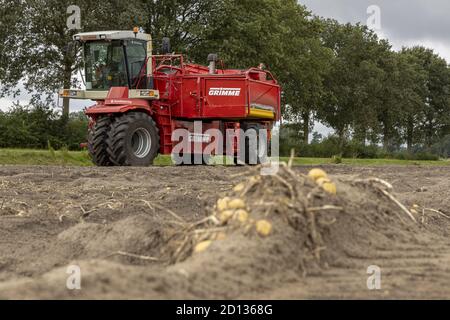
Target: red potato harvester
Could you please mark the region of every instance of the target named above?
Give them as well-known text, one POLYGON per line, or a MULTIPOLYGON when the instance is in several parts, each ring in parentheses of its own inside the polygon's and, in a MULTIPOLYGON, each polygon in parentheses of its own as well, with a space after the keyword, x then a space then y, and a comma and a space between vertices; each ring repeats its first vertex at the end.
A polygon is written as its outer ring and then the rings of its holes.
MULTIPOLYGON (((225 136, 231 130, 245 132, 252 129, 258 132, 263 129, 268 131, 267 139, 270 140, 270 133, 275 122, 280 120, 280 87, 270 72, 257 67, 244 70, 226 70, 217 68, 217 55, 211 53, 208 57, 209 67, 184 62, 183 56, 174 54, 152 55, 152 41, 150 35, 133 31, 108 31, 81 33, 74 36, 74 40, 82 44, 84 55, 86 90, 62 89, 59 96, 74 99, 90 99, 97 102, 94 106, 87 108, 86 114, 90 119, 89 137, 87 146, 94 163, 99 166, 148 166, 160 154, 171 155, 179 141, 173 140, 173 133, 178 129, 184 129, 188 134, 188 142, 200 144, 200 148, 192 146, 189 151, 191 156, 202 155, 203 151, 214 139, 205 132, 214 128, 225 136)), ((236 135, 231 148, 214 149, 214 155, 227 155, 237 156, 239 148, 239 135, 236 135)), ((252 150, 246 145, 243 159, 248 160, 252 150)), ((170 51, 168 41, 164 38, 163 45, 166 51, 170 51)))

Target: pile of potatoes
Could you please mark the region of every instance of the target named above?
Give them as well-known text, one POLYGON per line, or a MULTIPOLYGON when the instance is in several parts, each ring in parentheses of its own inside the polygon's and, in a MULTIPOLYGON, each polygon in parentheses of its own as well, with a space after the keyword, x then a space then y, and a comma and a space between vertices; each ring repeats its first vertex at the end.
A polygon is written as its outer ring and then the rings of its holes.
MULTIPOLYGON (((215 208, 213 218, 219 226, 231 226, 242 227, 247 232, 254 228, 257 234, 262 237, 268 237, 274 231, 271 223, 265 219, 259 220, 252 219, 249 213, 248 207, 243 199, 237 198, 224 197, 218 200, 215 208)), ((326 172, 321 169, 315 168, 308 173, 308 177, 326 192, 332 195, 337 195, 337 188, 335 183, 330 180, 326 172)), ((218 233, 216 237, 212 240, 203 241, 197 244, 194 249, 195 253, 203 252, 212 244, 214 240, 222 240, 226 238, 226 234, 222 233, 218 233)), ((237 194, 241 193, 245 188, 247 186, 243 183, 240 183, 233 188, 233 191, 237 194)))
MULTIPOLYGON (((246 232, 254 228, 257 234, 262 237, 268 237, 272 232, 272 224, 266 220, 255 220, 251 218, 245 201, 239 198, 232 198, 226 197, 218 200, 215 209, 214 217, 221 226, 229 226, 233 225, 239 227, 243 227, 246 232)), ((213 242, 213 240, 207 240, 199 243, 194 247, 194 252, 197 253, 205 251, 213 242)), ((222 240, 227 236, 221 232, 215 240, 222 240)))
POLYGON ((327 174, 324 170, 316 168, 314 169, 313 169, 308 173, 308 177, 315 181, 315 183, 319 186, 325 191, 330 194, 335 195, 337 194, 337 188, 335 183, 330 180, 327 174))
POLYGON ((215 215, 220 222, 221 225, 226 225, 235 222, 244 226, 247 230, 255 226, 256 231, 260 236, 265 237, 269 236, 272 231, 272 224, 266 220, 260 220, 256 221, 250 217, 247 206, 244 200, 237 198, 233 198, 225 197, 217 201, 215 215))

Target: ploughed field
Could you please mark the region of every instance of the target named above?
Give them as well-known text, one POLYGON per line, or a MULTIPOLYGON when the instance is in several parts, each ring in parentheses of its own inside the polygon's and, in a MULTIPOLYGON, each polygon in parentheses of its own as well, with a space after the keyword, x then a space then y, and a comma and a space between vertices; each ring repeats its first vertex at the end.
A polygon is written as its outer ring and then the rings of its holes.
MULTIPOLYGON (((409 298, 450 299, 450 167, 394 166, 372 167, 356 167, 341 165, 322 167, 337 186, 337 196, 327 193, 306 176, 311 167, 282 167, 276 176, 260 176, 257 168, 235 167, 169 167, 125 168, 0 166, 0 299, 40 298, 63 299, 77 298, 212 299, 299 299, 328 298, 376 299, 409 298), (69 290, 67 284, 70 272, 81 272, 81 290, 69 290), (368 269, 382 272, 379 284, 368 273, 368 269), (231 211, 221 207, 227 200, 238 199, 231 211), (380 290, 369 290, 368 285, 381 284, 380 290), (224 218, 224 212, 234 214, 224 218)), ((77 285, 69 278, 69 288, 77 285)))

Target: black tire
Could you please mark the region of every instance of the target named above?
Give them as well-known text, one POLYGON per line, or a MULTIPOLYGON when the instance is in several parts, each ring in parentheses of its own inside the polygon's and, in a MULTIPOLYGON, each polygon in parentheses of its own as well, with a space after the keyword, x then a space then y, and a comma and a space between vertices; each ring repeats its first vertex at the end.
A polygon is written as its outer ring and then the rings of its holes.
POLYGON ((160 147, 160 142, 159 131, 153 119, 147 114, 140 112, 132 112, 118 117, 113 121, 108 136, 107 142, 108 146, 107 151, 110 159, 115 166, 148 166, 152 164, 154 160, 158 155, 160 147))
POLYGON ((234 160, 239 164, 245 163, 247 165, 258 165, 267 162, 268 152, 269 152, 269 148, 268 144, 260 144, 260 135, 259 135, 261 127, 259 124, 249 124, 244 126, 245 132, 252 130, 256 130, 257 139, 256 144, 257 142, 257 148, 251 148, 249 139, 245 137, 244 150, 244 155, 239 156, 241 161, 238 159, 234 160), (261 146, 265 149, 260 148, 261 146))
POLYGON ((109 156, 107 150, 107 143, 108 133, 110 129, 111 125, 111 119, 108 117, 100 117, 93 126, 89 129, 88 134, 88 151, 91 158, 94 164, 98 166, 112 166, 112 162, 110 161, 109 156))

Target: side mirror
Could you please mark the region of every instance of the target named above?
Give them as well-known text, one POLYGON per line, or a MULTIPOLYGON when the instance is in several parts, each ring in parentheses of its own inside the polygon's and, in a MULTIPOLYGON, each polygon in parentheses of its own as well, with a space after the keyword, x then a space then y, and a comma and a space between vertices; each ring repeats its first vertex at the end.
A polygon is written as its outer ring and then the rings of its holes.
POLYGON ((163 54, 167 54, 171 53, 171 47, 170 38, 166 37, 165 37, 163 38, 162 39, 162 52, 163 54))

